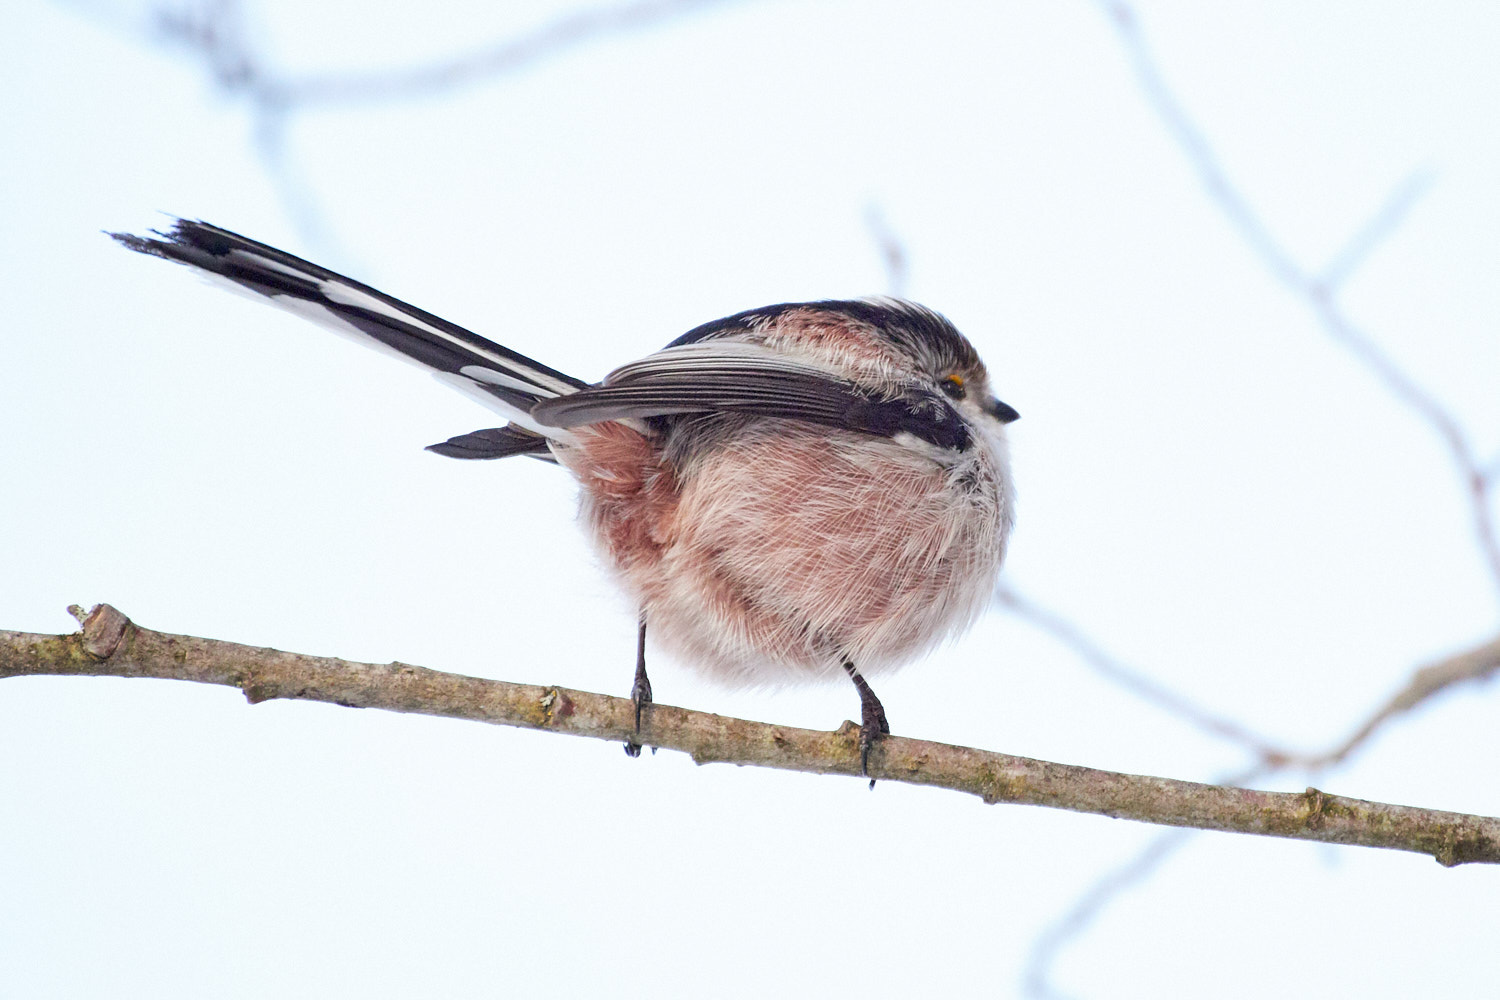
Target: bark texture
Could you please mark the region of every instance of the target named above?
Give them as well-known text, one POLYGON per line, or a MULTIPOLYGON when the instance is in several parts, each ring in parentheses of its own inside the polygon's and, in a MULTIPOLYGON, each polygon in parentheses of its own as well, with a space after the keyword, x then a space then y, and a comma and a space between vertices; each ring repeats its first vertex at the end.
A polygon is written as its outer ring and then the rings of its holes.
MULTIPOLYGON (((278 698, 320 701, 346 706, 449 717, 624 742, 634 738, 634 704, 628 699, 562 688, 487 680, 400 663, 368 664, 152 631, 138 626, 110 605, 99 605, 86 615, 80 632, 60 636, 0 631, 0 676, 45 675, 148 677, 237 686, 252 704, 278 698)), ((958 790, 979 796, 986 802, 1038 805, 1165 825, 1410 851, 1430 855, 1446 867, 1466 863, 1500 863, 1500 819, 1346 798, 1310 788, 1302 793, 1278 793, 1098 770, 895 736, 881 739, 869 758, 872 778, 958 790)), ((797 729, 654 704, 646 709, 638 739, 646 744, 687 753, 699 764, 718 762, 859 777, 859 728, 850 721, 832 732, 797 729)), ((1500 647, 1475 652, 1500 657, 1500 647)))

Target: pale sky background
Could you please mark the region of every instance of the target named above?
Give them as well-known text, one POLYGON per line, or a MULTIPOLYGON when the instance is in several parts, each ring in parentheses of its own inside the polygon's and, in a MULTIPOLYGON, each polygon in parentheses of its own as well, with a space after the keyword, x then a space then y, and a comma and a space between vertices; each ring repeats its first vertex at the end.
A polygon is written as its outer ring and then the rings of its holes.
MULTIPOLYGON (((948 314, 986 356, 1001 396, 1024 414, 1011 435, 1021 506, 1006 580, 1165 685, 1298 749, 1328 747, 1425 662, 1493 635, 1500 601, 1473 543, 1466 498, 1436 437, 1342 350, 1229 225, 1148 103, 1110 21, 1090 2, 740 2, 575 47, 519 73, 428 99, 312 110, 289 119, 284 160, 322 224, 298 215, 258 155, 249 109, 148 28, 147 4, 11 2, 0 13, 0 470, 0 629, 69 631, 68 603, 111 602, 144 626, 307 652, 627 694, 635 622, 575 530, 573 485, 558 469, 525 460, 460 464, 421 447, 493 423, 491 414, 410 368, 112 245, 99 230, 160 226, 164 211, 202 218, 323 262, 570 373, 593 379, 703 321, 769 302, 883 292, 888 279, 866 216, 874 205, 910 254, 909 295, 948 314)), ((238 691, 167 682, 23 677, 0 683, 0 998, 501 997, 1026 996, 1037 944, 1095 883, 1159 836, 1141 825, 883 783, 694 764, 670 751, 629 761, 616 745, 471 724, 279 701, 249 708, 238 691)), ((1500 6, 1482 3, 1179 3, 1136 5, 1160 70, 1275 236, 1305 268, 1319 269, 1415 174, 1427 190, 1342 289, 1346 311, 1457 416, 1483 456, 1500 455, 1500 6)), ((1500 967, 1500 869, 1442 867, 1421 856, 1199 833, 1147 880, 1121 893, 1046 964, 1053 990, 1076 997, 1453 996, 1492 993, 1500 967)), ((897 733, 1091 766, 1205 781, 1247 765, 1247 754, 1114 687, 1035 627, 996 610, 965 638, 877 687, 897 733)), ((572 3, 249 3, 248 28, 268 64, 290 74, 417 65, 535 28, 572 3)), ((1266 784, 1500 815, 1500 692, 1470 686, 1393 723, 1345 768, 1266 784)), ((651 675, 661 702, 826 730, 859 712, 850 687, 725 692, 657 653, 651 675)))

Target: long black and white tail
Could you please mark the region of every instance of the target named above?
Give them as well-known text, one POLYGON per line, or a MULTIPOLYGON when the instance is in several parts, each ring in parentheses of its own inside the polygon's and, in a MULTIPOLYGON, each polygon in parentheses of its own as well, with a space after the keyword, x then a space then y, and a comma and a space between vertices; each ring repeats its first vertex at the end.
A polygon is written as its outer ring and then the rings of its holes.
POLYGON ((586 389, 588 384, 554 370, 447 321, 322 267, 219 227, 196 221, 178 220, 170 230, 145 237, 121 233, 109 234, 127 248, 193 267, 207 275, 266 298, 270 302, 360 342, 422 366, 440 379, 506 416, 512 426, 476 431, 430 447, 430 451, 456 458, 495 458, 516 454, 546 455, 545 437, 567 433, 544 427, 532 419, 529 411, 538 401, 586 389))

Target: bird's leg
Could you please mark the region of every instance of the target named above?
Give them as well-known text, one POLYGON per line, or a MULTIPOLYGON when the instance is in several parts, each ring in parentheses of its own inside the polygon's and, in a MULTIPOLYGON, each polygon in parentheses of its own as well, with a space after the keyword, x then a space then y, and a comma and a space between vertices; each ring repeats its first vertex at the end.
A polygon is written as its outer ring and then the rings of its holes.
MULTIPOLYGON (((862 719, 860 742, 861 775, 868 776, 868 765, 871 748, 879 737, 890 733, 890 728, 882 705, 866 681, 848 658, 843 658, 842 663, 859 693, 861 699, 862 719)), ((869 785, 873 789, 875 782, 872 778, 869 785)))
MULTIPOLYGON (((646 616, 643 609, 640 616, 639 624, 636 669, 631 695, 634 706, 634 731, 639 736, 643 707, 652 702, 652 688, 646 673, 645 660, 646 616)), ((639 742, 632 740, 623 745, 628 756, 639 757, 642 748, 639 742)))

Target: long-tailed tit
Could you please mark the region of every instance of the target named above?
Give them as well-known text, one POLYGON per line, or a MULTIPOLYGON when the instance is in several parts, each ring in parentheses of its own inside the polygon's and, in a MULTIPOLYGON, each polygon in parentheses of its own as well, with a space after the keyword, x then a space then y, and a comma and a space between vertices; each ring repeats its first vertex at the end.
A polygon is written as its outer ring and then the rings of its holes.
POLYGON ((646 631, 683 661, 729 684, 776 684, 845 674, 855 684, 862 702, 861 769, 867 771, 871 746, 890 726, 865 677, 892 670, 968 627, 988 603, 1013 519, 1004 425, 1019 415, 992 395, 988 374, 971 344, 941 315, 910 302, 885 298, 781 304, 744 312, 694 328, 663 349, 617 369, 596 385, 572 378, 378 291, 288 254, 211 225, 183 220, 153 238, 113 233, 124 246, 198 269, 415 363, 506 416, 508 424, 455 437, 428 450, 463 460, 529 455, 566 467, 582 485, 582 516, 597 547, 641 612, 635 682, 636 732, 652 695, 643 660, 646 631))

